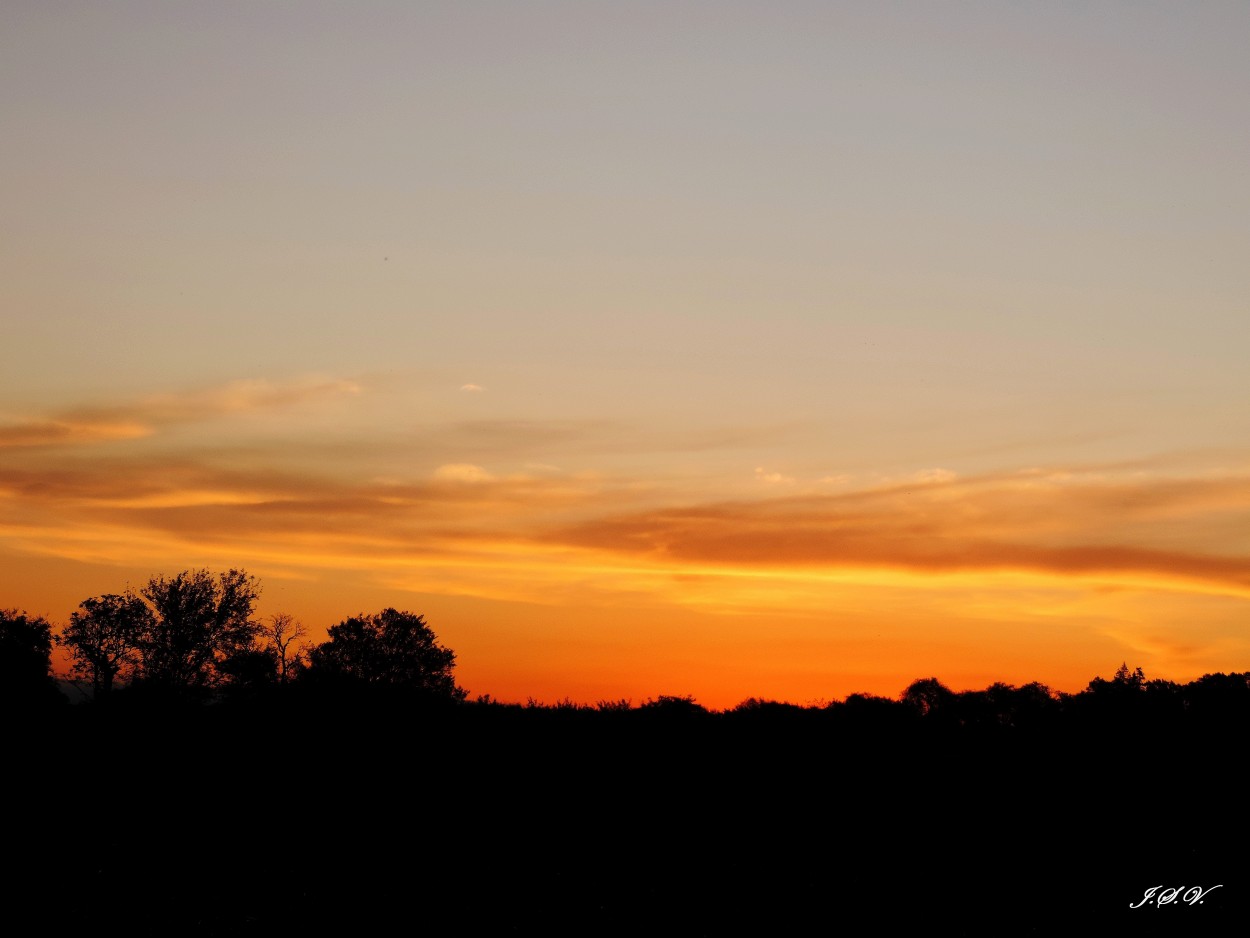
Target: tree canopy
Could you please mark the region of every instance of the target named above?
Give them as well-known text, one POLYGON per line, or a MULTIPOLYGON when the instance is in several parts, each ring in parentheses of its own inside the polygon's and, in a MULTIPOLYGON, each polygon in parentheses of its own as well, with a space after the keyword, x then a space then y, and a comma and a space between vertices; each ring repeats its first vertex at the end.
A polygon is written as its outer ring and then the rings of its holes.
POLYGON ((260 626, 252 620, 253 607, 260 593, 260 585, 256 579, 241 570, 231 569, 217 575, 203 569, 183 572, 171 578, 154 577, 137 593, 153 614, 137 639, 139 662, 137 676, 143 683, 171 689, 196 691, 212 687, 226 679, 221 664, 251 649, 260 626))
POLYGON ((437 643, 435 635, 421 616, 387 607, 379 613, 351 617, 328 629, 329 641, 310 649, 308 670, 310 677, 346 680, 367 684, 406 687, 439 699, 462 700, 467 693, 454 682, 455 653, 437 643))
POLYGON ((57 637, 57 642, 67 650, 73 662, 72 671, 76 676, 90 681, 94 699, 110 693, 116 678, 129 676, 138 659, 138 642, 142 636, 151 632, 155 625, 153 613, 143 601, 134 595, 107 594, 84 600, 76 611, 71 614, 69 623, 57 637))

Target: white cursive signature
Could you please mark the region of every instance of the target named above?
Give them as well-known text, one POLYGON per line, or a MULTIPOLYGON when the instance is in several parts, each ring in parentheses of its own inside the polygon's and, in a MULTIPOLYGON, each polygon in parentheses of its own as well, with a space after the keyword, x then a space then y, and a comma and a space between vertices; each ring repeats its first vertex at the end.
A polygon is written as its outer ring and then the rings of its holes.
POLYGON ((1129 908, 1140 908, 1147 904, 1155 904, 1159 907, 1175 903, 1191 905, 1200 904, 1205 896, 1215 889, 1222 888, 1220 884, 1205 888, 1198 886, 1188 887, 1184 886, 1168 887, 1161 885, 1152 886, 1146 890, 1142 899, 1137 904, 1130 904, 1129 908))

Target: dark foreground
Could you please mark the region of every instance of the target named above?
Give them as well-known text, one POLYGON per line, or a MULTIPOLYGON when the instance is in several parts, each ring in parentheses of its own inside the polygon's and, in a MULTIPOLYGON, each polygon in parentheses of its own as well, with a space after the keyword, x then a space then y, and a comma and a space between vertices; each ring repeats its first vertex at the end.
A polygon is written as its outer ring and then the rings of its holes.
POLYGON ((39 719, 11 721, 5 775, 4 922, 34 925, 48 934, 262 935, 299 933, 624 935, 885 934, 923 927, 949 935, 1062 935, 1091 925, 1110 934, 1216 934, 1241 921, 1249 899, 1243 725, 1236 723, 1054 725, 989 731, 902 721, 835 722, 805 714, 596 713, 482 707, 399 707, 370 702, 322 707, 276 703, 125 712, 76 707, 39 719), (1217 887, 1198 902, 1140 903, 1149 887, 1217 887))

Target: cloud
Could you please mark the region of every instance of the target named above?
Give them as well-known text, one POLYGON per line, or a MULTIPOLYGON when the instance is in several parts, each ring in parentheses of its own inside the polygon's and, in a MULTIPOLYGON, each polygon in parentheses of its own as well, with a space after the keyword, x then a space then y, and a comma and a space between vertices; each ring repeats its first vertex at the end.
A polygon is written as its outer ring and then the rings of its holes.
POLYGON ((150 435, 153 431, 152 427, 136 422, 124 422, 102 416, 94 418, 88 417, 53 419, 0 426, 0 449, 9 448, 73 445, 115 440, 134 439, 150 435))
POLYGON ((320 399, 359 394, 362 390, 356 383, 344 380, 321 380, 276 384, 261 380, 236 381, 219 387, 183 393, 152 395, 130 403, 111 406, 79 408, 0 426, 0 448, 27 448, 81 445, 151 436, 164 428, 250 412, 285 408, 320 399))
POLYGON ((529 461, 552 462, 551 453, 568 452, 636 456, 641 454, 694 453, 751 448, 776 441, 789 427, 715 428, 695 431, 637 424, 611 419, 586 418, 582 419, 492 419, 470 420, 421 428, 420 435, 427 446, 468 455, 487 454, 493 458, 511 456, 529 461))
POLYGON ((465 463, 444 464, 435 470, 434 477, 441 481, 448 481, 473 483, 488 482, 494 477, 480 466, 465 463))
POLYGON ((714 503, 597 518, 551 533, 554 540, 591 549, 634 554, 678 568, 701 565, 730 566, 746 570, 890 568, 929 574, 965 571, 1032 571, 1058 576, 1109 576, 1142 585, 1200 581, 1250 595, 1250 555, 1243 532, 1250 529, 1250 478, 1133 479, 1091 479, 1068 472, 958 480, 948 473, 925 473, 917 478, 924 485, 902 483, 844 494, 714 503))
POLYGON ((68 543, 76 553, 85 541, 95 541, 92 554, 125 558, 129 543, 163 538, 172 557, 183 553, 188 545, 236 544, 242 551, 291 549, 303 537, 312 540, 295 551, 306 558, 322 549, 340 556, 370 556, 383 543, 399 555, 438 553, 440 545, 510 539, 536 543, 527 533, 540 523, 583 514, 606 497, 613 505, 636 503, 637 494, 628 483, 583 476, 497 476, 472 463, 445 463, 424 478, 408 481, 393 476, 361 482, 311 472, 267 467, 236 468, 212 464, 211 456, 134 455, 128 458, 69 458, 60 453, 45 466, 0 466, 0 542, 16 534, 25 545, 68 543), (63 531, 96 532, 91 538, 63 540, 63 531))
POLYGON ((817 480, 818 484, 825 485, 830 485, 843 486, 849 484, 853 478, 850 474, 835 474, 821 477, 817 480))
MULTIPOLYGON (((1009 659, 1024 647, 1050 649, 1085 641, 1081 654, 1105 653, 1117 663, 1128 649, 1144 648, 1156 659, 1215 669, 1245 653, 1241 627, 1250 580, 1250 471, 1161 471, 1156 463, 1028 467, 975 476, 928 470, 875 479, 839 477, 811 490, 766 480, 753 489, 736 454, 726 459, 727 490, 753 496, 715 499, 715 480, 694 489, 686 477, 592 474, 506 460, 418 436, 418 446, 374 459, 372 440, 339 440, 371 455, 363 464, 342 452, 265 439, 227 450, 188 433, 154 447, 9 450, 0 462, 0 549, 13 567, 74 573, 82 563, 106 566, 91 582, 185 568, 242 566, 263 578, 302 578, 328 604, 345 596, 392 597, 395 591, 532 604, 543 615, 587 615, 592 622, 660 620, 705 636, 711 648, 729 648, 734 622, 766 623, 794 641, 825 643, 839 655, 936 654, 934 649, 971 647, 1009 659), (1203 632, 1199 614, 1214 608, 1224 617, 1203 632)), ((552 434, 576 442, 604 431, 582 422, 473 424, 486 438, 552 434)), ((198 403, 208 408, 284 406, 257 388, 198 403)), ((9 591, 28 586, 10 576, 9 591)), ((775 474, 761 458, 760 476, 775 474)))
POLYGON ((795 479, 777 472, 771 472, 767 471, 762 467, 756 467, 754 471, 756 479, 762 482, 770 485, 787 484, 793 484, 795 479))
POLYGON ((485 391, 483 387, 479 385, 471 383, 468 383, 461 386, 459 390, 466 392, 480 392, 485 391))
POLYGON ((920 484, 946 483, 954 481, 957 477, 955 473, 938 467, 922 470, 917 472, 912 476, 912 480, 920 484))
POLYGON ((814 597, 836 579, 871 582, 883 573, 916 577, 988 576, 1022 571, 1068 582, 1250 594, 1250 477, 1244 472, 1203 473, 1142 461, 1112 465, 1031 467, 967 477, 937 467, 863 482, 864 476, 827 476, 808 490, 764 461, 754 469, 758 495, 728 501, 708 498, 716 483, 641 473, 629 477, 561 470, 543 457, 556 451, 652 453, 754 443, 772 431, 711 431, 679 440, 675 432, 593 420, 495 420, 463 422, 361 439, 298 438, 207 444, 200 434, 162 439, 163 448, 73 448, 71 444, 130 439, 185 423, 335 400, 361 391, 348 381, 244 382, 187 394, 151 396, 122 407, 80 408, 0 429, 0 446, 11 447, 0 468, 0 540, 25 552, 123 560, 129 550, 180 556, 207 548, 263 556, 290 569, 338 564, 366 570, 417 563, 468 570, 457 579, 465 590, 475 577, 508 579, 510 590, 566 575, 604 590, 622 587, 667 596, 703 594, 709 603, 731 593, 744 597, 793 595, 801 577, 814 597), (551 576, 514 573, 553 561, 551 576))

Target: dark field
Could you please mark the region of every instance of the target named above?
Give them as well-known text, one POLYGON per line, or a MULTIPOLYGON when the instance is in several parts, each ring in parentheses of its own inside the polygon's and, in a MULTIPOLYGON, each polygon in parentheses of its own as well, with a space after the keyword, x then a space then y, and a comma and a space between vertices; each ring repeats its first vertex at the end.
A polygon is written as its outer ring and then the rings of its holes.
POLYGON ((1092 925, 1116 933, 1214 934, 1240 920, 1245 903, 1244 712, 1235 706, 1159 710, 1072 704, 1008 725, 913 712, 896 701, 814 710, 765 704, 717 715, 680 704, 622 711, 465 704, 433 707, 399 699, 324 700, 279 696, 196 707, 72 707, 14 724, 10 739, 5 886, 8 922, 34 922, 54 933, 212 935, 345 932, 356 934, 889 934, 921 927, 955 935, 1064 934, 1092 925), (1200 903, 1138 904, 1151 886, 1216 887, 1200 903))

